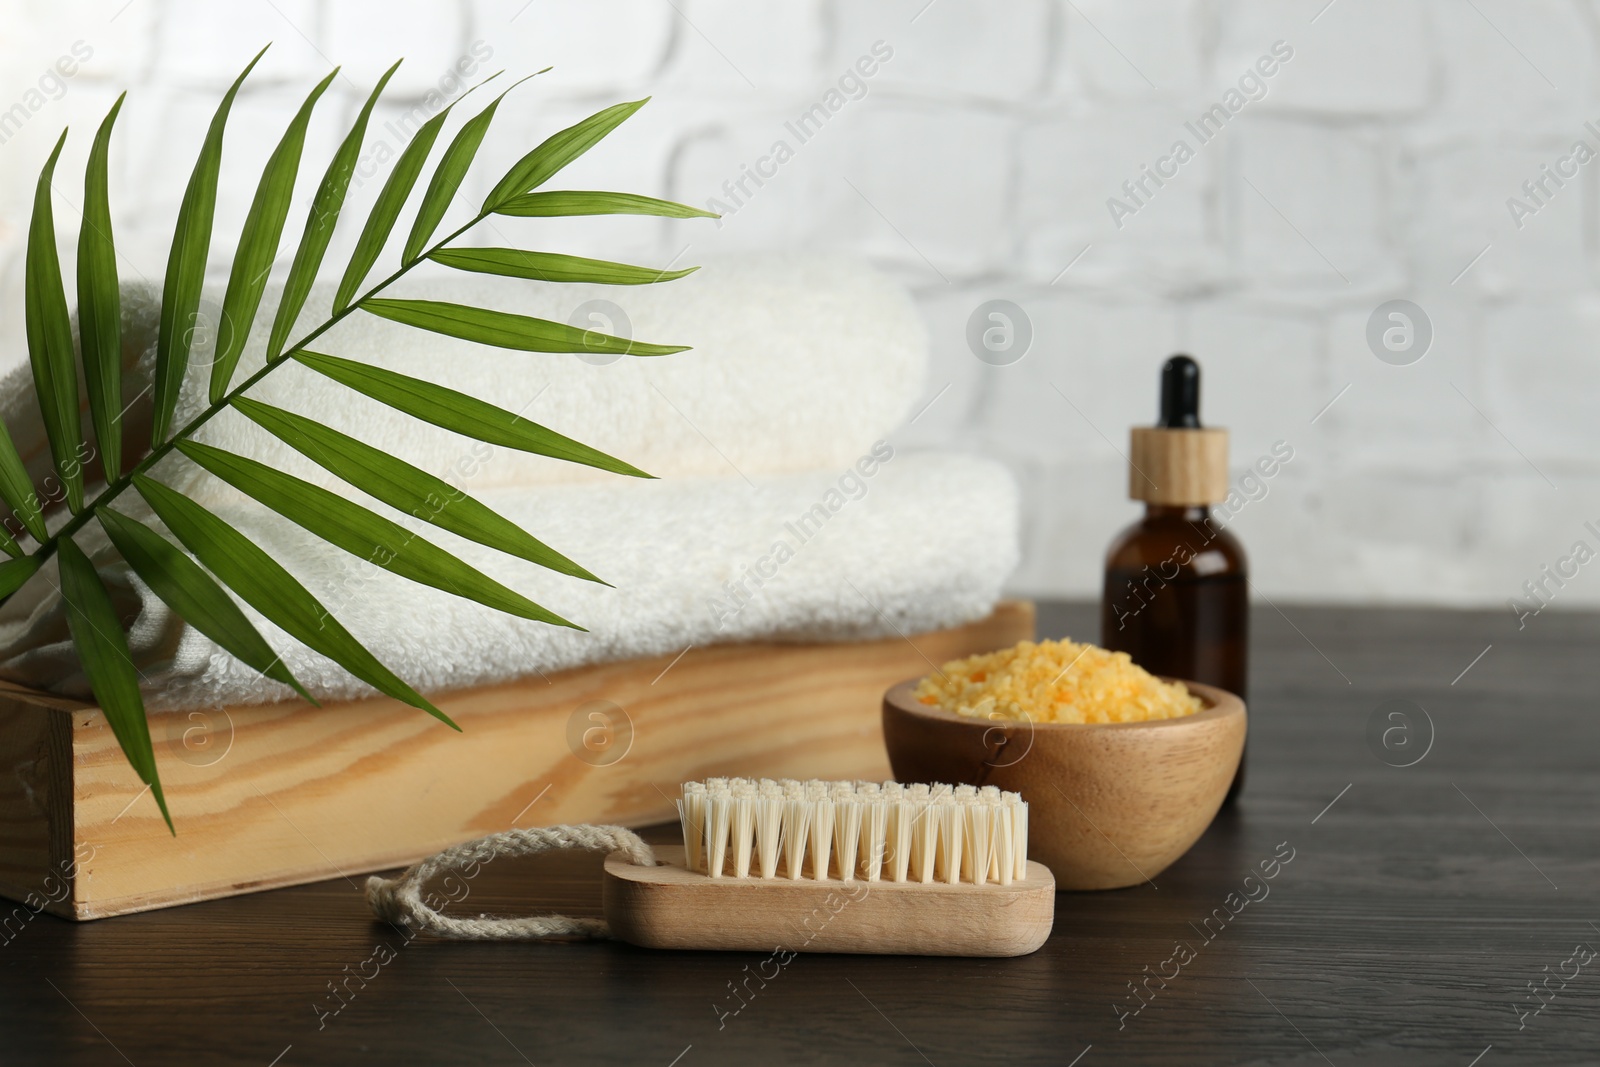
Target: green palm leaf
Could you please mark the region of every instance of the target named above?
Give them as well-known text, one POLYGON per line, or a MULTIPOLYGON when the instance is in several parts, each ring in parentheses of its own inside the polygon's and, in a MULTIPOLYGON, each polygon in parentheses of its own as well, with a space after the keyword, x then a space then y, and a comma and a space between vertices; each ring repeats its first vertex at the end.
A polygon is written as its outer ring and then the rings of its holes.
POLYGON ((299 415, 245 398, 233 402, 239 411, 331 473, 394 508, 476 542, 571 576, 608 584, 448 482, 336 430, 299 415))
POLYGON ((166 485, 136 474, 131 482, 168 528, 213 574, 285 632, 390 697, 428 712, 456 730, 459 726, 376 659, 299 582, 259 547, 207 510, 166 485))
POLYGON ((549 137, 515 164, 494 188, 483 203, 483 212, 497 212, 502 204, 543 184, 571 162, 585 153, 644 105, 649 98, 613 105, 549 137))
POLYGON ((508 349, 553 353, 600 353, 641 356, 660 356, 688 350, 688 346, 651 344, 618 337, 539 318, 439 301, 368 298, 359 305, 361 309, 379 317, 449 336, 508 349))
POLYGON ((457 270, 553 282, 573 282, 624 285, 648 284, 676 280, 700 269, 693 267, 677 270, 664 270, 560 254, 535 252, 511 248, 483 247, 435 250, 427 258, 457 270))
POLYGON ((75 513, 82 508, 82 463, 77 451, 82 441, 79 417, 77 380, 70 319, 61 278, 51 202, 53 170, 67 135, 64 130, 38 180, 29 232, 25 269, 25 326, 32 371, 55 468, 65 488, 69 505, 75 513))
POLYGON ((309 95, 289 125, 265 167, 243 227, 224 298, 216 352, 210 383, 210 400, 214 404, 222 400, 248 338, 278 248, 293 193, 308 124, 315 105, 338 72, 336 67, 309 95))
POLYGON ((574 628, 580 628, 491 578, 391 520, 378 515, 340 495, 248 458, 186 440, 177 446, 181 452, 213 474, 331 544, 408 579, 449 592, 505 612, 538 621, 574 628))
POLYGON ((13 439, 4 424, 0 422, 0 495, 29 532, 42 544, 49 538, 42 514, 42 507, 13 439))
POLYGON ((31 555, 0 562, 0 602, 7 598, 24 584, 39 568, 41 564, 37 557, 31 555))
MULTIPOLYGON (((424 196, 403 253, 403 263, 410 264, 417 260, 428 241, 432 237, 461 184, 486 134, 501 100, 513 89, 528 79, 524 78, 515 83, 464 125, 448 147, 436 169, 424 196)), ((549 71, 548 67, 529 78, 549 71)))
POLYGON ((640 469, 510 412, 455 390, 370 365, 303 350, 293 358, 340 383, 414 417, 474 439, 644 479, 652 477, 640 469))
POLYGON ((96 510, 97 517, 123 559, 173 611, 222 648, 263 675, 292 688, 308 701, 317 704, 225 591, 198 564, 151 528, 106 506, 96 510))
MULTIPOLYGON (((4 526, 0 524, 0 550, 14 558, 11 562, 20 557, 24 558, 22 549, 17 541, 4 526)), ((0 600, 1 602, 8 593, 0 592, 0 600)), ((4 582, 0 582, 1 587, 4 582)))
POLYGON ((260 50, 226 92, 213 117, 181 203, 165 276, 156 358, 152 445, 165 442, 186 374, 211 237, 224 129, 239 87, 267 49, 260 50))
POLYGON ((510 216, 531 217, 559 217, 622 214, 657 216, 679 218, 720 218, 715 213, 673 202, 635 194, 601 191, 545 191, 514 197, 494 207, 494 213, 510 216))
POLYGON ((139 679, 118 615, 92 563, 70 537, 62 537, 58 543, 62 597, 66 604, 69 629, 96 700, 121 748, 140 779, 150 786, 170 832, 175 832, 160 783, 141 694, 138 685, 139 679))
POLYGON ((513 350, 660 356, 685 349, 609 335, 539 318, 443 302, 384 298, 383 291, 426 258, 452 269, 535 280, 629 285, 671 280, 690 273, 514 248, 455 248, 455 241, 494 212, 529 217, 600 214, 715 217, 686 205, 621 192, 535 190, 613 131, 646 101, 617 104, 560 131, 526 154, 497 183, 477 214, 441 240, 436 235, 486 141, 505 93, 461 126, 434 169, 405 238, 400 268, 362 293, 454 105, 423 122, 392 168, 341 272, 333 309, 291 343, 342 212, 375 106, 399 65, 390 66, 365 100, 318 184, 268 337, 265 364, 240 383, 233 382, 278 254, 312 115, 337 70, 315 86, 286 127, 258 179, 229 273, 207 406, 181 425, 173 424, 188 372, 214 223, 224 137, 232 106, 265 49, 232 81, 211 117, 183 193, 167 260, 156 348, 151 442, 126 475, 122 417, 120 295, 108 189, 110 141, 125 98, 119 97, 97 130, 84 176, 84 226, 78 237, 77 288, 82 360, 94 437, 108 485, 85 506, 82 465, 88 459, 78 402, 77 364, 54 230, 51 186, 66 134, 54 146, 36 184, 25 264, 25 321, 31 367, 53 462, 72 510, 51 531, 14 439, 0 423, 0 497, 39 545, 25 552, 12 528, 0 527, 0 601, 17 592, 52 554, 58 554, 69 627, 86 675, 124 752, 167 815, 129 646, 105 586, 72 537, 96 517, 129 568, 180 617, 245 664, 310 698, 236 600, 249 605, 291 637, 380 691, 456 725, 369 652, 314 596, 245 533, 149 474, 175 449, 329 544, 409 578, 519 616, 554 625, 573 625, 382 514, 254 460, 192 442, 196 429, 232 406, 349 485, 441 529, 569 576, 599 582, 593 574, 441 478, 303 416, 247 399, 243 394, 291 356, 317 373, 408 415, 477 440, 629 476, 650 477, 633 465, 467 394, 387 370, 305 349, 357 309, 417 329, 513 350), (165 526, 166 534, 111 507, 130 487, 139 491, 165 526))
POLYGON ((465 93, 422 125, 402 153, 385 183, 360 235, 355 250, 338 287, 334 302, 334 312, 341 312, 347 307, 379 256, 409 195, 417 180, 435 141, 452 108, 465 98, 465 93))
POLYGON ((120 292, 108 197, 108 156, 111 131, 126 96, 121 93, 97 131, 86 170, 82 225, 79 236, 77 273, 80 337, 87 395, 106 481, 113 481, 121 472, 121 414, 122 410, 121 367, 120 292))
POLYGON ((267 361, 272 362, 279 357, 310 292, 330 241, 356 167, 370 115, 382 92, 400 64, 398 60, 382 76, 362 107, 354 124, 331 161, 315 196, 302 237, 290 270, 273 324, 267 348, 267 361))

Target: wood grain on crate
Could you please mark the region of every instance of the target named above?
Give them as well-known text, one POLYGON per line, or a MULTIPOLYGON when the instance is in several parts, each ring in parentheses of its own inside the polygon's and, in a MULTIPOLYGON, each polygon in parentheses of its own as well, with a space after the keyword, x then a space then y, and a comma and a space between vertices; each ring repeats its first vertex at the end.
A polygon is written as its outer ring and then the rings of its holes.
POLYGON ((888 775, 878 714, 886 686, 930 670, 929 663, 1005 646, 1033 635, 1033 605, 1007 601, 986 619, 967 626, 904 638, 833 644, 754 644, 695 648, 685 654, 599 665, 439 696, 434 701, 464 729, 460 735, 418 710, 381 697, 316 707, 298 702, 150 716, 151 735, 178 835, 170 836, 97 708, 0 685, 0 867, 0 894, 70 918, 94 918, 374 870, 408 862, 461 840, 516 826, 595 821, 642 826, 672 815, 671 797, 680 781, 731 774, 837 779, 888 775))

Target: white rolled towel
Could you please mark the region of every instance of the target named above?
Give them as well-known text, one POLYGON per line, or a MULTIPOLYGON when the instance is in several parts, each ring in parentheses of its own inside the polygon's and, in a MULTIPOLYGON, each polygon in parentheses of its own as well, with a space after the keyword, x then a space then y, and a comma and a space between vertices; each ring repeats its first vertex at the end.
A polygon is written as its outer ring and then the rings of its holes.
MULTIPOLYGON (((803 474, 740 479, 639 481, 498 491, 482 497, 492 507, 616 585, 614 589, 566 577, 399 515, 397 520, 513 588, 589 630, 588 634, 513 617, 432 588, 419 586, 327 545, 257 505, 227 505, 218 512, 279 560, 372 652, 423 693, 499 682, 542 672, 741 640, 833 640, 902 636, 981 618, 991 610, 1018 555, 1016 488, 1005 468, 991 461, 958 455, 900 454, 881 444, 870 462, 803 474)), ((265 680, 182 622, 110 553, 94 553, 130 627, 130 645, 152 707, 191 709, 290 698, 288 687, 265 680)), ((0 608, 0 678, 85 698, 90 692, 72 647, 55 581, 37 581, 43 598, 0 608)), ((244 605, 245 611, 300 681, 319 699, 368 696, 372 690, 330 661, 307 649, 244 605)))
MULTIPOLYGON (((659 357, 622 357, 600 366, 575 355, 509 351, 450 338, 355 312, 316 341, 312 348, 442 384, 498 405, 661 477, 755 477, 844 466, 903 420, 921 389, 928 349, 925 329, 905 289, 858 261, 834 257, 769 255, 719 260, 680 280, 641 286, 551 284, 438 269, 404 281, 383 295, 473 304, 608 331, 623 328, 633 340, 692 346, 692 350, 659 357)), ((468 490, 616 480, 617 474, 503 448, 486 461, 482 445, 393 410, 296 363, 274 370, 248 392, 252 398, 292 410, 346 432, 468 490)), ((124 296, 124 395, 131 404, 127 419, 147 437, 160 298, 149 289, 131 288, 124 296)), ((234 411, 213 418, 194 439, 249 455, 324 487, 342 489, 342 483, 234 411)), ((26 363, 0 381, 0 412, 39 483, 50 459, 26 363)), ((209 291, 195 335, 196 348, 174 422, 179 426, 205 408, 219 294, 209 291)), ((177 456, 160 466, 162 478, 204 503, 240 499, 231 488, 177 456)), ((233 380, 237 383, 259 368, 279 293, 270 288, 233 380)), ((326 317, 332 301, 331 287, 314 288, 293 339, 326 317)))

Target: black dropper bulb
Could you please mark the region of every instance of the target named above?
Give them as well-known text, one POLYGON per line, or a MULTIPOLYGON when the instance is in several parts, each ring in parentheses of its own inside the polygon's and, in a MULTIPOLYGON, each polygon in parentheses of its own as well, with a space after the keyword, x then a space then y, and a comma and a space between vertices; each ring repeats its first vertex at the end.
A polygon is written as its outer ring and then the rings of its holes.
POLYGON ((1163 366, 1161 374, 1160 413, 1158 428, 1200 428, 1199 412, 1200 398, 1200 366, 1191 356, 1178 354, 1168 359, 1163 366))

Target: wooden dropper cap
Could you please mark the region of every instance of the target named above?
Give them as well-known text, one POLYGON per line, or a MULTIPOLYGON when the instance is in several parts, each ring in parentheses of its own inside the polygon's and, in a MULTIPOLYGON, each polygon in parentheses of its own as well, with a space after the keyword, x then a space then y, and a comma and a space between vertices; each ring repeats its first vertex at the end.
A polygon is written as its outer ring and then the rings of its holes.
POLYGON ((1134 427, 1131 432, 1129 484, 1130 498, 1151 504, 1175 506, 1203 506, 1223 501, 1228 493, 1228 437, 1226 429, 1203 428, 1199 421, 1200 367, 1189 355, 1172 356, 1162 367, 1160 418, 1156 427, 1134 427))

